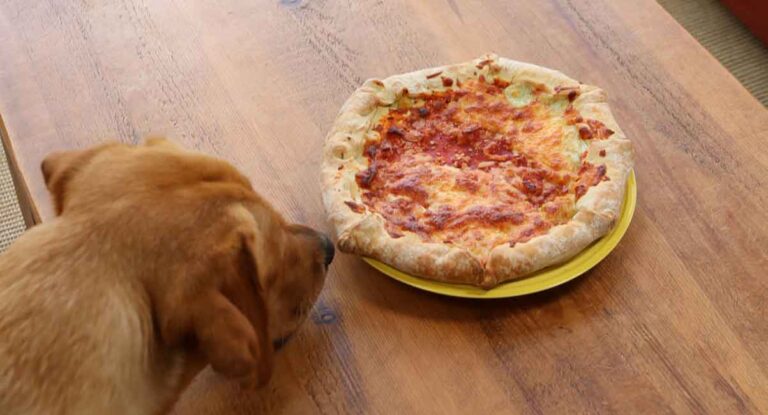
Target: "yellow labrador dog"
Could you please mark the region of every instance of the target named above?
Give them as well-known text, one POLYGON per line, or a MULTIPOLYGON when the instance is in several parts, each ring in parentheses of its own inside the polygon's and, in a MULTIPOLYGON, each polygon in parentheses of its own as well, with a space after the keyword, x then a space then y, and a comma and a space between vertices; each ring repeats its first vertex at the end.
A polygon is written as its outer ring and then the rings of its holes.
POLYGON ((183 388, 208 363, 219 373, 252 385, 264 384, 271 375, 273 351, 293 333, 308 314, 322 286, 335 250, 327 237, 305 226, 289 224, 253 190, 249 181, 232 166, 220 160, 184 150, 163 139, 151 139, 141 146, 107 144, 91 149, 54 154, 43 161, 42 170, 59 216, 30 230, 0 256, 0 414, 161 414, 170 410, 183 388))

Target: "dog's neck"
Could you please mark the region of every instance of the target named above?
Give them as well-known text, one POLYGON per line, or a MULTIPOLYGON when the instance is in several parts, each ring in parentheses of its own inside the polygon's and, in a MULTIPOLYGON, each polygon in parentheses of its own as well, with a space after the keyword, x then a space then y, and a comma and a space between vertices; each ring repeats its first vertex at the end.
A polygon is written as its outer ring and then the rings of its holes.
POLYGON ((150 301, 136 276, 148 269, 139 259, 116 255, 111 246, 100 246, 99 232, 105 232, 65 218, 58 218, 32 229, 0 257, 0 324, 5 333, 0 350, 0 373, 13 374, 13 379, 0 379, 0 384, 13 384, 7 396, 0 399, 0 407, 14 407, 15 403, 3 402, 14 397, 32 398, 35 402, 17 403, 30 408, 28 413, 48 413, 47 408, 70 407, 75 414, 80 407, 97 408, 103 405, 104 413, 110 413, 116 404, 150 413, 158 411, 175 397, 202 365, 190 366, 186 353, 166 349, 157 342, 150 301), (68 384, 74 379, 102 379, 101 383, 73 388, 68 384), (27 315, 24 321, 7 320, 3 316, 27 315), (93 338, 90 333, 105 333, 104 338, 93 338), (89 331, 80 330, 82 323, 89 325, 89 331))
MULTIPOLYGON (((17 396, 31 396, 40 383, 53 390, 62 390, 46 396, 62 395, 61 400, 103 399, 105 406, 124 401, 127 407, 142 402, 149 405, 143 413, 161 413, 171 407, 183 389, 206 364, 194 350, 164 345, 160 337, 153 295, 165 295, 172 290, 154 289, 147 281, 162 281, 167 275, 158 274, 159 270, 184 269, 183 264, 169 261, 194 261, 200 259, 179 257, 180 247, 195 229, 175 230, 160 218, 135 216, 131 218, 115 216, 106 211, 104 215, 63 215, 32 229, 0 257, 0 293, 6 292, 9 298, 0 297, 0 326, 7 327, 11 337, 3 341, 8 348, 23 349, 25 344, 53 344, 48 350, 26 349, 23 359, 30 362, 46 362, 45 356, 65 356, 71 348, 56 348, 60 339, 83 334, 72 322, 87 321, 93 332, 110 333, 103 339, 84 338, 78 346, 84 356, 92 356, 90 361, 79 361, 75 358, 57 358, 57 367, 29 368, 20 360, 16 361, 0 352, 0 369, 10 369, 29 374, 27 379, 14 378, 18 388, 29 388, 17 396), (59 372, 55 379, 78 379, 78 373, 91 370, 102 374, 109 365, 115 366, 109 382, 93 386, 86 397, 65 397, 63 392, 73 390, 44 376, 39 378, 34 373, 59 372), (36 327, 35 341, 23 337, 24 331, 7 325, 13 322, 3 321, 3 306, 40 314, 33 319, 46 326, 36 327), (45 296, 14 299, 7 289, 19 275, 24 275, 23 284, 30 285, 23 292, 31 293, 48 290, 45 296), (157 236, 161 224, 171 230, 157 236), (75 318, 73 304, 80 304, 75 318), (119 355, 103 354, 110 349, 119 355), (116 347, 102 347, 113 341, 116 347), (90 304, 92 308, 82 309, 82 304, 90 304), (55 290, 66 285, 59 295, 55 290)), ((230 211, 234 218, 250 224, 262 235, 282 235, 284 226, 267 206, 236 204, 230 211)), ((257 238, 266 260, 259 263, 265 273, 275 273, 283 247, 279 238, 257 238)))

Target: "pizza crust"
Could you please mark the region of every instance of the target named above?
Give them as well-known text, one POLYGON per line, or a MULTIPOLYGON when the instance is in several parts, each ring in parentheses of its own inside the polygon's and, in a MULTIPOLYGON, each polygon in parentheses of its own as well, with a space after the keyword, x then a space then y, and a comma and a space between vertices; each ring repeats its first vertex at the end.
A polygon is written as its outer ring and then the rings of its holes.
POLYGON ((343 106, 326 139, 322 167, 323 199, 330 220, 336 231, 339 247, 342 251, 377 259, 405 272, 435 280, 454 283, 464 283, 488 288, 569 259, 612 229, 619 216, 629 173, 633 162, 633 147, 614 119, 608 106, 605 93, 597 87, 582 84, 557 71, 492 55, 487 55, 466 63, 425 69, 380 80, 370 79, 356 90, 343 106), (441 78, 463 79, 476 77, 481 74, 490 76, 501 75, 513 82, 528 81, 542 84, 553 91, 558 87, 575 87, 580 92, 572 104, 584 117, 600 121, 615 132, 608 139, 590 140, 587 160, 606 165, 608 180, 591 187, 576 203, 576 213, 570 221, 524 243, 500 245, 492 249, 485 265, 466 249, 441 243, 427 243, 411 233, 395 239, 386 232, 383 217, 367 208, 361 199, 361 192, 355 180, 355 174, 367 168, 368 162, 363 152, 366 141, 378 136, 371 131, 381 112, 380 107, 394 103, 404 93, 418 93, 444 89, 441 78), (599 150, 605 150, 606 157, 598 157, 599 150))

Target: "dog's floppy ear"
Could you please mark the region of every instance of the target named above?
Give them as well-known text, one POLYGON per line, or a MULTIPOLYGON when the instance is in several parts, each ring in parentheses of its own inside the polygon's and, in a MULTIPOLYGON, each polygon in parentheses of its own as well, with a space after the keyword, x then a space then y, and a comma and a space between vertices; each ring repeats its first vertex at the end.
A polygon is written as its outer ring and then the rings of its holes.
POLYGON ((94 156, 107 147, 113 146, 117 143, 110 143, 84 150, 78 150, 59 152, 50 154, 41 162, 41 169, 46 186, 51 194, 53 201, 56 214, 61 214, 64 206, 66 191, 66 185, 77 172, 94 156))
POLYGON ((183 149, 180 146, 164 137, 151 135, 144 139, 144 145, 150 147, 162 147, 175 150, 179 150, 183 149))
POLYGON ((264 290, 257 277, 259 266, 253 251, 253 234, 238 232, 236 240, 224 249, 215 249, 207 259, 198 262, 197 269, 186 269, 182 284, 164 288, 166 299, 160 302, 158 314, 162 339, 169 347, 177 347, 192 343, 217 372, 229 377, 238 378, 248 385, 263 385, 270 379, 273 365, 273 347, 268 328, 268 317, 264 290))

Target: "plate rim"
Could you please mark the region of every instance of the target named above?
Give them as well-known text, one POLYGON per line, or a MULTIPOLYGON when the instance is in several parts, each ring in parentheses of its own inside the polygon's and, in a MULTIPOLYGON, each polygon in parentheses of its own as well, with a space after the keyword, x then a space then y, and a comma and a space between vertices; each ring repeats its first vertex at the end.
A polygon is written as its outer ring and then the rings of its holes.
POLYGON ((621 210, 621 215, 615 227, 607 234, 593 242, 578 254, 566 262, 536 271, 533 275, 520 279, 507 282, 488 290, 465 284, 455 284, 429 280, 411 275, 370 257, 360 257, 368 264, 388 277, 415 288, 436 294, 459 298, 484 299, 496 299, 516 297, 544 291, 564 284, 577 278, 596 266, 613 251, 626 233, 633 218, 637 202, 637 185, 634 169, 631 169, 627 180, 627 188, 621 210), (570 272, 566 269, 575 264, 576 268, 570 272), (561 277, 557 276, 557 272, 566 273, 561 277))

